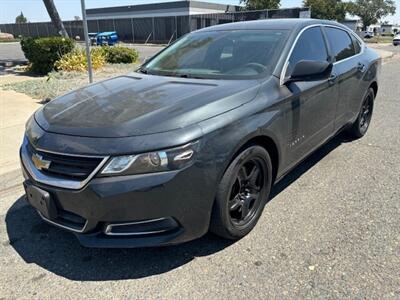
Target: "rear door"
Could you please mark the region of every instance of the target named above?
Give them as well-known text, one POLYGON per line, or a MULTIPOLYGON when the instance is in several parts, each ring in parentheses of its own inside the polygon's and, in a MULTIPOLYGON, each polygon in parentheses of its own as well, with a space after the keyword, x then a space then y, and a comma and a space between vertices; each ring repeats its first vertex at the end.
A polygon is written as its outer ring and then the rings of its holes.
POLYGON ((335 129, 339 129, 354 118, 354 115, 358 112, 362 97, 362 91, 364 90, 361 86, 361 79, 366 69, 365 65, 362 60, 361 51, 362 53, 361 43, 354 37, 345 30, 336 27, 324 26, 324 32, 328 41, 330 52, 333 59, 333 72, 337 73, 337 77, 339 88, 339 96, 336 114, 335 129))
MULTIPOLYGON (((288 113, 289 130, 288 151, 290 154, 290 164, 294 164, 322 143, 333 134, 334 128, 335 113, 337 104, 338 90, 335 77, 329 79, 301 81, 287 83, 286 86, 292 94, 291 101, 291 108, 288 113)), ((285 74, 285 78, 289 75, 298 61, 305 60, 330 61, 327 48, 326 42, 323 36, 320 26, 314 26, 301 33, 289 57, 287 68, 285 74)))

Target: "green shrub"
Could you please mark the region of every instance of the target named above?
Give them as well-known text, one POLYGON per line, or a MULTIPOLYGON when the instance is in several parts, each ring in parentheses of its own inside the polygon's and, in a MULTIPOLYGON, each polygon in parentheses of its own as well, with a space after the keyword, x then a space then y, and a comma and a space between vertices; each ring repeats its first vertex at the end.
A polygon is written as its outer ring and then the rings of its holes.
POLYGON ((111 47, 105 46, 107 47, 103 47, 103 49, 106 55, 106 59, 108 63, 114 64, 121 63, 132 63, 136 62, 139 56, 138 52, 134 49, 132 49, 127 47, 117 46, 111 47))
MULTIPOLYGON (((57 70, 70 71, 87 71, 87 60, 86 53, 84 49, 75 49, 73 51, 63 55, 54 65, 57 70)), ((104 66, 106 62, 106 58, 105 53, 101 48, 91 48, 91 56, 92 68, 95 70, 100 68, 104 66)))
POLYGON ((41 74, 46 74, 52 70, 54 66, 54 63, 58 60, 64 55, 72 51, 75 45, 73 40, 68 38, 58 37, 50 37, 46 38, 25 38, 21 40, 21 46, 26 58, 28 59, 31 64, 31 71, 41 74))

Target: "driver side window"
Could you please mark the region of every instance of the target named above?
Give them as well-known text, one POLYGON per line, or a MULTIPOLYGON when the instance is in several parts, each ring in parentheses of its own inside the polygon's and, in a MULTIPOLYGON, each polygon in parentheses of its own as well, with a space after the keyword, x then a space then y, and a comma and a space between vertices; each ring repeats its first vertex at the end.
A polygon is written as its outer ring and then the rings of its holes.
POLYGON ((329 58, 325 42, 320 27, 313 27, 304 31, 300 36, 291 54, 285 76, 286 77, 290 76, 291 72, 292 72, 294 67, 299 61, 303 60, 307 60, 328 61, 329 58))

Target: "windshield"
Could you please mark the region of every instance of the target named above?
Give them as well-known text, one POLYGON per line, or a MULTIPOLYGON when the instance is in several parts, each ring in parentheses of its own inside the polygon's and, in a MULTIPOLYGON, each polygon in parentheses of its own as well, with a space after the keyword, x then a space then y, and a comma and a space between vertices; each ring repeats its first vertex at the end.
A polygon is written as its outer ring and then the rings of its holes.
POLYGON ((150 74, 169 76, 199 78, 255 78, 263 76, 271 75, 287 35, 287 31, 283 30, 237 30, 233 31, 214 31, 196 32, 185 36, 159 54, 143 66, 139 71, 150 74))

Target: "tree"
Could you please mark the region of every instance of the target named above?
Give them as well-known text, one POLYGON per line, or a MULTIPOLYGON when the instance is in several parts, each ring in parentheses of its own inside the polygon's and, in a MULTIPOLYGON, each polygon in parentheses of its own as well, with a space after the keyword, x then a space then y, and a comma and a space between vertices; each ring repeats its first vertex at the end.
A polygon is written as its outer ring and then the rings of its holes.
POLYGON ((396 6, 395 1, 391 0, 356 0, 350 3, 349 8, 350 13, 359 17, 360 17, 363 23, 363 31, 370 25, 378 23, 380 19, 389 15, 394 15, 396 11, 396 6))
POLYGON ((81 17, 79 16, 74 16, 74 20, 77 21, 81 20, 81 17))
POLYGON ((346 13, 348 10, 348 3, 343 2, 340 0, 303 0, 303 6, 311 8, 311 18, 333 20, 342 21, 345 19, 346 13))
POLYGON ((280 6, 280 0, 240 0, 240 4, 244 3, 246 7, 247 10, 255 10, 274 9, 278 9, 280 6))
POLYGON ((19 24, 23 23, 27 23, 27 18, 23 15, 22 10, 20 14, 20 15, 17 16, 15 20, 15 23, 19 23, 19 24))
POLYGON ((44 4, 49 15, 54 26, 61 36, 68 37, 68 34, 63 24, 56 8, 54 4, 53 0, 43 0, 44 4))

